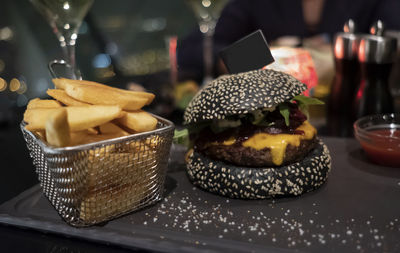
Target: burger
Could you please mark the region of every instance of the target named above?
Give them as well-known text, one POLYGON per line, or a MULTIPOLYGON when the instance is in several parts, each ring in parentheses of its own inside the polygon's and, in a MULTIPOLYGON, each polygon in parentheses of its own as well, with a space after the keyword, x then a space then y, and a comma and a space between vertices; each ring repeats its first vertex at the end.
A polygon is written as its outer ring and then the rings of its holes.
POLYGON ((211 82, 195 95, 184 112, 184 125, 186 125, 191 148, 186 156, 187 170, 188 177, 193 184, 205 190, 232 198, 253 199, 261 199, 279 196, 295 196, 311 191, 321 186, 327 179, 331 166, 331 160, 327 147, 317 136, 317 131, 307 120, 307 107, 311 104, 322 104, 319 100, 301 95, 306 89, 306 85, 289 75, 281 72, 266 69, 222 76, 211 82))

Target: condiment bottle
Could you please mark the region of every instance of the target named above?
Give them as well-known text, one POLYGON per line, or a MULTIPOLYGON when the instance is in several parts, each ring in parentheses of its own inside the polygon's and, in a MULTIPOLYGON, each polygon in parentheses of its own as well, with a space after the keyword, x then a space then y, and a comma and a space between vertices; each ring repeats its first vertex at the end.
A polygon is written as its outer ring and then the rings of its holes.
POLYGON ((352 125, 354 121, 354 117, 350 110, 353 103, 355 94, 360 78, 359 64, 357 59, 358 53, 358 48, 360 36, 355 33, 355 22, 351 19, 344 24, 344 32, 338 33, 335 35, 333 47, 335 62, 335 70, 336 70, 330 93, 328 104, 327 130, 330 135, 346 137, 353 134, 352 125))
POLYGON ((363 36, 360 40, 358 55, 359 62, 360 62, 362 78, 359 84, 354 103, 354 110, 356 118, 372 114, 389 113, 394 112, 393 99, 390 92, 389 85, 389 78, 393 64, 395 60, 397 49, 397 39, 383 35, 384 27, 382 21, 377 21, 370 29, 371 34, 363 36))

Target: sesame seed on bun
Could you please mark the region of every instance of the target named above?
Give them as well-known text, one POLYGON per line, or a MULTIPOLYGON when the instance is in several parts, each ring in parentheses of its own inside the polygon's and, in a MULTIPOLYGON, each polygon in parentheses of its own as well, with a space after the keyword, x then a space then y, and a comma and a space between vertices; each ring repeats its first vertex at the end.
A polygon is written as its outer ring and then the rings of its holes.
POLYGON ((188 124, 215 119, 223 119, 227 116, 238 114, 244 114, 259 109, 267 109, 272 108, 285 101, 289 100, 295 96, 300 94, 307 89, 306 85, 302 83, 290 75, 278 71, 266 69, 267 70, 257 70, 236 74, 222 76, 211 82, 196 95, 189 104, 184 113, 184 124, 188 124))
POLYGON ((326 145, 320 140, 314 150, 309 153, 303 160, 289 165, 277 167, 256 168, 237 166, 208 158, 200 153, 196 152, 191 153, 188 158, 187 169, 187 173, 190 180, 193 184, 205 190, 221 195, 232 198, 251 199, 263 199, 280 196, 296 196, 316 189, 322 185, 327 179, 331 166, 331 159, 326 145))

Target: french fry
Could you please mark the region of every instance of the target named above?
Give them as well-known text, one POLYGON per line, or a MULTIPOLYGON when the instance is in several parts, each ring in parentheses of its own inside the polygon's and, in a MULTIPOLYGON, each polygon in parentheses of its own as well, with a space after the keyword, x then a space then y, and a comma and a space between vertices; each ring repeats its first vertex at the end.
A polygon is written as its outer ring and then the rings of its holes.
POLYGON ((151 151, 155 149, 159 144, 160 140, 158 137, 151 137, 149 138, 144 139, 146 140, 134 141, 129 143, 127 149, 126 147, 126 152, 131 152, 135 153, 140 152, 142 153, 151 151))
MULTIPOLYGON (((143 181, 137 181, 139 182, 132 181, 131 184, 107 186, 113 189, 113 191, 106 189, 93 190, 88 192, 81 203, 80 208, 80 218, 87 222, 99 220, 103 220, 110 217, 114 216, 118 214, 126 212, 132 209, 132 207, 136 206, 147 196, 145 195, 150 193, 147 190, 149 182, 143 181), (101 212, 98 211, 99 207, 103 207, 109 205, 109 206, 101 212), (112 203, 124 203, 117 205, 110 205, 109 204, 112 199, 112 203)), ((140 174, 138 174, 137 178, 140 178, 140 174)))
POLYGON ((81 130, 83 131, 79 131, 71 132, 71 138, 70 145, 72 146, 86 144, 90 142, 86 141, 93 137, 94 136, 96 135, 87 130, 81 130))
POLYGON ((142 152, 137 153, 131 152, 107 153, 103 155, 91 155, 88 157, 91 165, 88 169, 87 186, 88 190, 81 203, 81 208, 80 217, 84 220, 100 219, 105 216, 109 216, 129 209, 130 206, 136 204, 148 195, 152 188, 150 185, 153 180, 162 180, 161 177, 154 177, 150 176, 146 178, 141 177, 142 169, 155 165, 156 161, 154 152, 142 152), (96 212, 97 208, 106 205, 111 199, 117 203, 123 202, 123 205, 115 205, 107 209, 103 212, 96 212), (112 187, 112 191, 108 190, 112 187))
POLYGON ((148 105, 152 102, 155 97, 155 95, 151 93, 147 92, 132 91, 113 87, 102 84, 96 82, 84 80, 76 80, 63 78, 59 78, 57 79, 53 79, 53 82, 58 89, 62 89, 65 90, 68 85, 87 86, 94 86, 104 88, 110 90, 116 91, 120 93, 137 97, 146 98, 147 100, 146 105, 148 105))
MULTIPOLYGON (((150 103, 154 98, 154 94, 145 92, 140 92, 124 90, 89 81, 75 80, 62 78, 53 80, 58 89, 49 89, 46 93, 56 100, 42 100, 38 98, 30 101, 24 114, 24 121, 28 124, 24 127, 33 133, 41 139, 56 147, 79 145, 106 140, 155 129, 157 124, 157 119, 150 114, 141 110, 143 106, 150 103)), ((157 145, 158 141, 154 142, 133 143, 126 147, 130 150, 144 151, 152 149, 152 146, 157 145)), ((115 151, 112 150, 106 150, 107 153, 115 151)))
POLYGON ((101 141, 120 137, 125 136, 118 133, 98 134, 97 135, 88 133, 87 131, 79 131, 77 132, 72 132, 71 135, 71 146, 87 144, 101 141))
POLYGON ((78 100, 97 105, 119 105, 122 109, 131 110, 137 110, 141 108, 149 101, 145 98, 135 96, 126 94, 106 88, 88 85, 87 86, 83 85, 80 86, 68 83, 67 82, 65 89, 66 93, 70 96, 78 100))
POLYGON ((90 105, 90 104, 83 102, 82 102, 71 97, 63 90, 57 89, 49 89, 48 91, 47 89, 47 94, 58 101, 68 106, 81 106, 90 105))
POLYGON ((57 101, 55 100, 44 100, 37 98, 30 100, 27 106, 27 109, 44 108, 58 108, 63 106, 57 101))
POLYGON ((87 130, 89 134, 99 134, 99 131, 94 127, 92 128, 88 128, 87 130))
POLYGON ((130 134, 115 124, 110 122, 108 122, 104 124, 99 126, 99 127, 101 134, 120 134, 121 136, 125 136, 130 134))
POLYGON ((53 112, 57 110, 57 108, 38 108, 36 109, 28 109, 25 111, 23 119, 27 124, 25 128, 30 131, 40 131, 45 130, 45 124, 48 118, 51 114, 53 112))
MULTIPOLYGON (((73 146, 87 144, 104 140, 117 137, 114 135, 104 135, 91 132, 88 128, 88 130, 77 131, 75 132, 71 132, 71 141, 70 145, 73 146)), ((112 152, 111 148, 107 148, 106 152, 112 152)), ((116 136, 119 137, 121 136, 116 136)))
POLYGON ((154 136, 148 139, 146 139, 146 144, 153 149, 154 149, 158 146, 160 145, 161 140, 158 136, 154 136))
POLYGON ((46 121, 45 126, 46 139, 49 144, 58 147, 62 147, 67 146, 70 142, 70 135, 69 126, 67 118, 67 110, 64 108, 57 108, 51 113, 46 121))
POLYGON ((127 152, 135 153, 139 153, 143 156, 146 154, 150 154, 155 150, 155 146, 150 144, 149 144, 148 140, 143 140, 139 141, 135 141, 130 143, 124 147, 124 151, 127 152))
MULTIPOLYGON (((92 105, 90 106, 75 106, 65 107, 67 111, 68 117, 68 122, 71 131, 78 131, 83 130, 97 126, 101 125, 114 119, 121 116, 121 108, 118 106, 112 106, 92 105)), ((24 121, 28 123, 26 127, 27 130, 32 131, 41 130, 45 129, 45 123, 48 119, 49 115, 57 109, 40 109, 29 109, 25 111, 24 116, 24 121)))
POLYGON ((140 110, 138 111, 130 112, 126 112, 126 114, 122 117, 116 120, 119 123, 124 126, 137 132, 141 132, 150 131, 155 129, 157 124, 157 119, 150 114, 144 111, 140 110))
POLYGON ((66 80, 65 82, 64 78, 56 78, 52 79, 52 81, 56 88, 61 90, 65 90, 65 86, 66 80))
POLYGON ((46 141, 46 135, 44 130, 40 130, 32 132, 37 136, 35 137, 37 137, 41 139, 42 141, 46 141))

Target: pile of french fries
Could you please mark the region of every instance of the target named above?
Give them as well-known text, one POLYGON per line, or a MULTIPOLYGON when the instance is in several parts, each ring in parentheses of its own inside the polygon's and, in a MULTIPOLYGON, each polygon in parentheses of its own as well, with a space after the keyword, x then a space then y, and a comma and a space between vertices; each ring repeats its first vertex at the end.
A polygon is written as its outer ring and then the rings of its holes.
POLYGON ((90 81, 80 80, 74 80, 62 78, 53 79, 56 89, 49 89, 46 93, 55 100, 44 100, 37 98, 30 101, 24 114, 24 120, 27 124, 26 129, 32 132, 52 146, 57 147, 62 147, 80 145, 128 135, 136 133, 154 130, 157 124, 157 119, 150 114, 142 110, 142 106, 149 105, 153 100, 155 95, 151 93, 125 90, 90 81))

